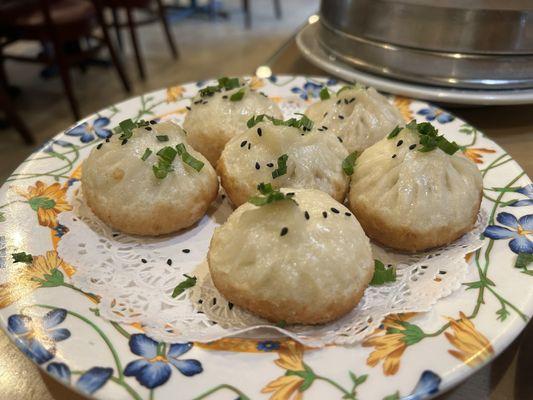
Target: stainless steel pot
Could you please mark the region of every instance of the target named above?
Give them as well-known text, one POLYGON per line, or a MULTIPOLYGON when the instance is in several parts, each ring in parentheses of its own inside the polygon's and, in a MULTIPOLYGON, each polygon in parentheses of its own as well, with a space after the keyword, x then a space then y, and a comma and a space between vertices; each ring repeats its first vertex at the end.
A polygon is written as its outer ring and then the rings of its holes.
POLYGON ((359 69, 399 79, 443 86, 488 89, 507 89, 533 87, 533 0, 441 0, 437 1, 421 0, 322 0, 320 27, 318 40, 327 52, 359 69))

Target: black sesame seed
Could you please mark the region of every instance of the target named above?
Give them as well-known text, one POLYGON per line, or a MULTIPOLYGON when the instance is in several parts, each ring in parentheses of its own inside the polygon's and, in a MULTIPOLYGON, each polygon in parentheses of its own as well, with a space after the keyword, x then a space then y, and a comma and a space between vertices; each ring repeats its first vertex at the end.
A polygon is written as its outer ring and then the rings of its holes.
POLYGON ((112 236, 114 237, 118 237, 119 235, 119 233, 113 233, 112 236))
POLYGON ((203 101, 201 100, 196 100, 198 101, 194 101, 193 104, 199 104, 203 101))
POLYGON ((324 119, 328 114, 328 112, 325 112, 323 116, 324 119))
POLYGON ((121 145, 125 145, 128 141, 128 139, 124 139, 123 141, 122 139, 121 145))
POLYGON ((208 104, 208 102, 209 101, 205 100, 201 103, 205 105, 206 104, 208 104))
POLYGON ((168 266, 172 265, 172 260, 171 259, 167 259, 167 265, 170 265, 168 266))
POLYGON ((215 298, 213 298, 212 301, 213 306, 216 305, 217 299, 215 298))
POLYGON ((221 196, 222 199, 225 199, 226 197, 225 193, 224 195, 223 193, 221 196))
POLYGON ((287 227, 283 227, 280 233, 280 236, 283 236, 287 234, 288 233, 288 229, 287 227))
POLYGON ((258 137, 259 135, 261 138, 262 134, 262 130, 263 129, 259 128, 257 130, 258 137))
POLYGON ((228 302, 228 306, 229 310, 232 310, 234 306, 234 304, 230 302, 228 302))
POLYGON ((344 102, 346 105, 349 104, 349 100, 345 98, 344 101, 344 102))
POLYGON ((397 143, 397 147, 401 146, 403 144, 403 140, 399 140, 397 143))
POLYGON ((191 107, 187 106, 185 108, 190 111, 191 109, 191 107))
POLYGON ((202 298, 201 300, 200 298, 198 301, 198 304, 202 304, 203 302, 202 298))
POLYGON ((357 98, 351 98, 349 102, 350 103, 354 102, 356 99, 357 98))
POLYGON ((158 123, 154 120, 150 120, 149 124, 150 123, 152 125, 154 125, 158 123))
POLYGON ((307 210, 306 212, 305 210, 304 215, 306 220, 309 220, 310 218, 310 216, 307 210))
POLYGON ((345 215, 349 217, 352 215, 350 212, 345 212, 345 215))
POLYGON ((223 99, 227 99, 229 97, 227 95, 223 95, 222 97, 223 99))
POLYGON ((327 218, 328 215, 326 211, 323 211, 322 214, 324 218, 327 218))
POLYGON ((248 143, 248 150, 252 149, 251 148, 251 143, 248 143))
POLYGON ((102 148, 103 144, 104 143, 101 143, 96 146, 96 147, 98 150, 102 148))
POLYGON ((146 262, 147 264, 147 260, 143 258, 142 257, 141 262, 145 264, 146 262))
POLYGON ((328 127, 323 125, 322 128, 322 129, 327 130, 328 130, 328 127))
POLYGON ((341 100, 339 99, 336 104, 339 105, 341 102, 341 100))
POLYGON ((190 249, 183 249, 182 252, 187 254, 190 253, 190 249))
POLYGON ((110 142, 110 138, 109 137, 105 139, 105 142, 108 143, 110 142))
POLYGON ((337 137, 340 143, 343 143, 343 141, 341 137, 337 137))
POLYGON ((285 193, 287 194, 285 195, 290 197, 295 195, 295 193, 293 192, 292 192, 285 193))
POLYGON ((319 131, 324 131, 324 129, 320 128, 316 129, 319 131))
POLYGON ((398 155, 394 154, 392 156, 393 159, 397 157, 396 156, 398 155))
POLYGON ((265 164, 268 165, 266 166, 271 168, 275 165, 273 163, 269 163, 265 164))
POLYGON ((412 150, 416 148, 416 144, 413 144, 409 146, 409 150, 412 150))
POLYGON ((343 120, 344 118, 344 116, 342 115, 337 116, 339 117, 339 119, 343 120))
POLYGON ((144 128, 148 131, 152 131, 152 129, 153 128, 149 127, 144 128))
POLYGON ((333 213, 338 214, 339 212, 339 210, 335 208, 332 207, 331 210, 333 213))
POLYGON ((247 142, 246 140, 245 140, 241 142, 240 147, 242 147, 246 146, 247 142))
POLYGON ((260 165, 257 161, 255 164, 255 169, 258 170, 260 169, 260 165))

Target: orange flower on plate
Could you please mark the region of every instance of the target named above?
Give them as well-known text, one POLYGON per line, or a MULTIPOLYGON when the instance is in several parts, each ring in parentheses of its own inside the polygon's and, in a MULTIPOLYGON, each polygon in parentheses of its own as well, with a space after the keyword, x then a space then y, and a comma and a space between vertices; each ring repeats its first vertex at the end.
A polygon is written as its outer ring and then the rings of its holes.
POLYGON ((466 148, 462 149, 464 155, 468 158, 474 162, 478 164, 482 164, 483 162, 483 155, 486 154, 490 154, 495 153, 495 150, 483 148, 466 148))
POLYGON ((413 119, 413 115, 411 110, 410 108, 411 100, 405 97, 401 96, 395 96, 394 99, 394 104, 398 109, 406 122, 410 121, 413 119))
POLYGON ((302 387, 306 381, 306 369, 303 362, 303 347, 297 343, 292 341, 286 343, 286 345, 279 350, 279 357, 275 362, 279 367, 287 370, 286 374, 270 382, 262 389, 261 393, 273 393, 270 400, 298 400, 302 398, 302 387))
POLYGON ((265 86, 264 80, 263 79, 256 76, 255 76, 250 80, 249 85, 252 90, 257 90, 265 86))
POLYGON ((62 186, 58 183, 47 186, 42 181, 37 181, 35 186, 30 186, 25 190, 19 188, 15 188, 15 191, 20 195, 27 199, 30 206, 33 210, 37 212, 38 219, 40 226, 46 226, 53 228, 57 226, 57 216, 60 212, 73 210, 66 200, 66 194, 67 188, 62 186))
POLYGON ((17 301, 25 297, 35 290, 41 287, 50 287, 63 285, 63 275, 58 269, 62 269, 69 277, 75 272, 74 268, 59 257, 56 251, 48 251, 44 256, 34 256, 31 264, 18 267, 9 272, 12 277, 9 281, 0 285, 0 308, 4 308, 17 301))
POLYGON ((423 339, 423 332, 415 325, 405 322, 416 314, 414 313, 405 313, 403 314, 392 314, 386 317, 383 322, 381 327, 363 341, 363 347, 374 347, 374 351, 371 352, 367 359, 367 365, 373 367, 383 360, 383 371, 385 375, 393 375, 397 373, 399 369, 401 357, 408 346, 418 342, 423 339))
POLYGON ((185 87, 177 85, 179 86, 176 86, 168 87, 166 91, 166 102, 168 103, 175 102, 181 99, 182 98, 185 91, 185 87))
POLYGON ((453 319, 449 318, 450 323, 453 333, 445 332, 446 337, 451 344, 459 350, 449 350, 448 352, 453 356, 471 367, 475 367, 481 364, 485 361, 490 358, 494 351, 488 339, 481 333, 477 331, 473 323, 467 318, 463 312, 460 312, 460 319, 457 321, 453 319))

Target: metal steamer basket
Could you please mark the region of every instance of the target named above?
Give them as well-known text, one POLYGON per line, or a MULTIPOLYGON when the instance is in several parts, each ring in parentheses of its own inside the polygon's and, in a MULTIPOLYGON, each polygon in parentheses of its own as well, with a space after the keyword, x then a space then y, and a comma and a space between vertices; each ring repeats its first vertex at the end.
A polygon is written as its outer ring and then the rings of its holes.
POLYGON ((440 86, 475 89, 518 89, 533 88, 533 0, 322 0, 318 41, 327 53, 360 70, 396 79, 440 86))

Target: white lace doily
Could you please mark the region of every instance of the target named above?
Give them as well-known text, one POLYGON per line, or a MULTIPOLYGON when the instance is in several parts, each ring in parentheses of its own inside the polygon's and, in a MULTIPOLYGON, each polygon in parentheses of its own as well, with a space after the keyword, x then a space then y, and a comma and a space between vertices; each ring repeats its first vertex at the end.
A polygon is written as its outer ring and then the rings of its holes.
POLYGON ((262 338, 285 335, 309 346, 319 347, 329 344, 352 344, 361 340, 378 326, 386 315, 391 313, 428 311, 436 301, 459 288, 467 273, 466 254, 481 247, 480 235, 486 223, 486 216, 481 212, 475 229, 447 247, 417 255, 398 254, 374 245, 374 256, 385 264, 397 268, 397 282, 380 286, 369 286, 357 307, 344 317, 332 323, 316 326, 296 326, 278 327, 228 302, 216 289, 211 281, 205 259, 214 228, 225 221, 233 210, 221 193, 205 217, 194 227, 177 235, 155 238, 137 237, 115 232, 95 216, 84 201, 80 189, 76 188, 72 197, 73 211, 61 213, 58 220, 70 230, 63 236, 58 248, 60 256, 78 269, 71 279, 78 288, 101 296, 100 313, 104 318, 121 323, 140 323, 147 334, 156 340, 170 342, 196 341, 205 342, 236 335, 262 338), (174 288, 184 279, 183 274, 197 276, 197 285, 175 298, 170 297, 174 288))

